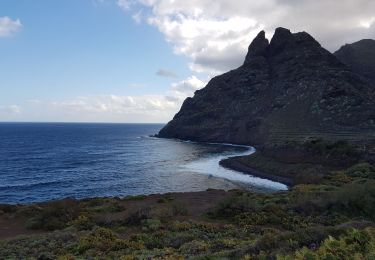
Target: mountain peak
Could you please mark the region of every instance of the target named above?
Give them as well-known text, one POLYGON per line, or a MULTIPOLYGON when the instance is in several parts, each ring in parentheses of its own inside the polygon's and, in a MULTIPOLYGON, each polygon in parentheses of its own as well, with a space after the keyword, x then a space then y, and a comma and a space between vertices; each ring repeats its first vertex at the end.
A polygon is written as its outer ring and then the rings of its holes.
POLYGON ((280 27, 275 30, 274 36, 271 41, 269 49, 270 55, 276 55, 285 51, 285 49, 293 49, 293 50, 301 48, 317 49, 321 48, 321 45, 309 34, 305 32, 293 33, 288 29, 280 27))
POLYGON ((357 42, 351 44, 347 44, 343 46, 337 51, 334 54, 340 61, 346 65, 352 70, 363 77, 371 84, 375 87, 375 40, 369 39, 364 39, 357 42))
POLYGON ((244 64, 245 64, 249 63, 252 59, 253 58, 259 56, 265 56, 267 48, 268 48, 269 44, 268 38, 267 40, 265 36, 265 31, 262 30, 262 31, 258 33, 258 34, 254 39, 250 45, 248 49, 248 51, 244 64))
POLYGON ((290 30, 285 28, 280 27, 275 29, 274 35, 271 40, 271 43, 265 36, 265 31, 260 31, 249 46, 248 51, 244 63, 244 65, 248 64, 256 58, 259 57, 267 57, 267 58, 278 55, 279 53, 283 53, 286 49, 294 49, 303 48, 320 49, 321 46, 312 36, 305 32, 301 32, 293 34, 290 30))
POLYGON ((277 28, 271 42, 266 39, 264 30, 260 32, 251 44, 243 66, 219 76, 214 77, 204 88, 196 92, 194 97, 186 99, 180 110, 170 122, 159 132, 158 136, 196 141, 262 145, 275 142, 285 142, 291 135, 294 141, 303 140, 307 138, 353 139, 364 140, 370 138, 375 129, 375 98, 372 88, 355 73, 338 61, 336 57, 325 49, 311 36, 307 32, 294 33, 284 28, 277 28))
POLYGON ((274 50, 277 50, 283 48, 289 43, 293 40, 293 35, 290 30, 280 27, 276 29, 273 37, 270 43, 270 48, 274 50))
POLYGON ((292 34, 290 30, 282 27, 279 27, 275 29, 274 37, 273 35, 272 41, 276 42, 277 41, 281 41, 289 39, 292 37, 292 34))

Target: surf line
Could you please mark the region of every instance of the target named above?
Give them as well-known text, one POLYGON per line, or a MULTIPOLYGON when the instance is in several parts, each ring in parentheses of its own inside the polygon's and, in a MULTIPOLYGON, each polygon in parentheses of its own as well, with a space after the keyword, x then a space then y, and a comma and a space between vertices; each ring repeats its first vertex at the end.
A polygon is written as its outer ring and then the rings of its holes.
POLYGON ((225 179, 231 181, 247 184, 257 188, 263 188, 273 190, 288 190, 288 186, 284 184, 255 176, 250 174, 241 172, 226 168, 220 165, 221 160, 239 156, 245 156, 253 154, 257 150, 251 146, 234 144, 226 143, 221 143, 199 142, 186 140, 174 139, 177 141, 201 145, 215 145, 237 147, 246 148, 246 151, 237 151, 232 153, 226 154, 221 154, 209 157, 201 158, 184 165, 185 169, 198 173, 204 174, 210 176, 225 179))

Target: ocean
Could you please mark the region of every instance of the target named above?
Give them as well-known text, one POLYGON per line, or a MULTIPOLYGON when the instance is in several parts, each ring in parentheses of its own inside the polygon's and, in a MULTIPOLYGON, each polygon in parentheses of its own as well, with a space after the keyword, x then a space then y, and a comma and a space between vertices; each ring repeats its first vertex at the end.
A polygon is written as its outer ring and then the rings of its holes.
POLYGON ((288 189, 285 185, 244 174, 221 167, 218 163, 221 159, 231 156, 253 153, 253 148, 218 144, 207 144, 188 142, 150 137, 159 131, 164 126, 160 124, 105 124, 83 123, 0 123, 0 203, 17 204, 26 204, 70 197, 79 198, 114 196, 122 197, 132 195, 178 192, 203 191, 209 189, 230 189, 243 188, 258 192, 271 192, 288 189))

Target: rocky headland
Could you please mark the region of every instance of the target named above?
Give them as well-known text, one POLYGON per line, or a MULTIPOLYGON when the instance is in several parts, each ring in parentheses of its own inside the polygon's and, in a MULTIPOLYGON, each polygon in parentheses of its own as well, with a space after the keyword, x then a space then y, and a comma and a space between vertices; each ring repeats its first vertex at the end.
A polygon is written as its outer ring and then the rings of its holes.
POLYGON ((293 33, 284 28, 277 28, 271 41, 266 39, 264 31, 260 32, 250 45, 246 57, 242 66, 212 79, 205 88, 196 91, 193 97, 185 100, 180 110, 170 122, 156 135, 165 138, 174 138, 204 142, 217 142, 253 145, 259 150, 255 155, 222 161, 222 165, 228 167, 289 184, 314 181, 334 169, 338 169, 366 159, 374 160, 375 128, 375 93, 370 79, 339 59, 341 51, 334 55, 322 47, 312 36, 305 32, 293 33), (308 174, 300 169, 309 169, 308 174))

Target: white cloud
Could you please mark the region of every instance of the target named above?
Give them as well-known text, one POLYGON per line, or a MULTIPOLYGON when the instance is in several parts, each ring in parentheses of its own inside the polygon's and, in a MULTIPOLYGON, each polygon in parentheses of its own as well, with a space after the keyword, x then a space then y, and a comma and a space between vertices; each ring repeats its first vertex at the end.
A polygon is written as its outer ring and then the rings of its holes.
POLYGON ((117 0, 117 2, 118 6, 125 10, 129 10, 130 8, 134 3, 134 1, 130 0, 117 0))
POLYGON ((375 16, 372 17, 368 19, 364 20, 363 19, 360 23, 360 26, 365 28, 368 29, 375 23, 375 16))
POLYGON ((157 123, 169 121, 179 109, 184 99, 188 96, 193 95, 194 91, 203 87, 206 84, 193 75, 185 80, 172 84, 170 88, 166 93, 158 95, 141 95, 137 96, 105 95, 76 97, 69 99, 49 101, 37 100, 29 100, 20 106, 0 106, 0 121, 48 121, 71 122, 124 122, 137 123, 144 122, 157 123))
MULTIPOLYGON (((13 121, 19 121, 20 116, 22 116, 22 113, 25 111, 18 105, 0 105, 0 121, 8 122, 13 121)), ((26 118, 22 121, 28 121, 26 118)))
POLYGON ((7 106, 0 106, 0 114, 14 114, 12 115, 16 114, 20 114, 21 112, 21 108, 17 105, 11 105, 7 106))
POLYGON ((178 78, 178 75, 174 72, 170 70, 164 69, 160 68, 162 69, 159 69, 156 73, 156 75, 163 77, 176 78, 178 78))
POLYGON ((211 0, 191 0, 187 1, 165 0, 134 0, 132 7, 133 13, 147 6, 150 11, 148 22, 159 29, 165 36, 166 40, 173 46, 175 53, 191 57, 190 69, 197 72, 205 72, 211 75, 217 74, 234 68, 242 63, 248 46, 253 38, 259 30, 265 29, 269 38, 272 34, 275 28, 280 26, 289 28, 293 31, 308 31, 327 48, 332 51, 337 50, 341 45, 362 39, 375 37, 375 23, 374 16, 375 0, 264 0, 260 1, 254 0, 243 1, 211 0))
MULTIPOLYGON (((249 42, 262 27, 255 21, 251 19, 242 17, 234 17, 226 19, 214 20, 201 17, 189 17, 179 13, 177 17, 157 17, 149 18, 148 22, 153 25, 157 26, 160 31, 165 35, 167 40, 174 46, 175 53, 186 55, 192 59, 191 69, 196 72, 205 72, 211 74, 216 74, 240 65, 244 56, 249 42)), ((196 10, 196 14, 200 13, 196 10)))
POLYGON ((132 15, 132 19, 138 24, 139 24, 141 23, 143 19, 143 14, 141 9, 140 11, 139 11, 136 13, 132 15))
POLYGON ((79 115, 78 121, 91 119, 95 121, 106 121, 139 122, 163 122, 167 120, 176 109, 177 104, 160 95, 129 96, 107 95, 103 95, 101 96, 79 97, 71 100, 55 101, 48 104, 48 107, 57 112, 64 111, 65 116, 69 116, 74 122, 76 115, 79 115))
POLYGON ((0 37, 8 37, 13 35, 21 29, 23 25, 19 19, 15 20, 13 20, 10 18, 6 16, 4 17, 0 17, 0 37))
POLYGON ((203 88, 206 84, 207 83, 199 79, 195 76, 191 76, 186 79, 177 83, 172 84, 171 90, 167 92, 166 98, 169 100, 174 100, 178 105, 178 109, 186 97, 193 96, 194 92, 199 89, 203 88))
POLYGON ((172 91, 176 91, 187 94, 188 96, 193 94, 193 92, 200 89, 206 85, 206 83, 195 76, 191 76, 186 79, 177 83, 173 83, 172 86, 172 91))

